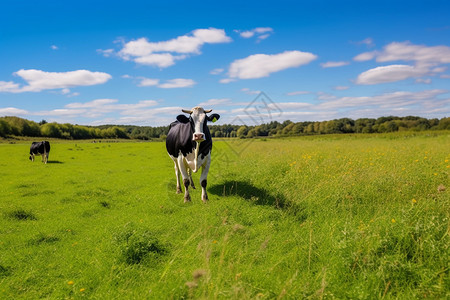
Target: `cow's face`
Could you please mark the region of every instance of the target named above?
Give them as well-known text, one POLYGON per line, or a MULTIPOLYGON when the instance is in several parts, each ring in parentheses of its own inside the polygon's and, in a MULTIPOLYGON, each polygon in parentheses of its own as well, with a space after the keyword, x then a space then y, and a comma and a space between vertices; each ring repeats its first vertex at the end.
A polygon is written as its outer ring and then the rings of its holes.
POLYGON ((205 110, 201 107, 196 107, 191 110, 182 110, 182 111, 191 115, 188 119, 185 115, 179 115, 176 119, 182 123, 190 122, 192 131, 193 132, 193 136, 192 140, 199 143, 205 140, 204 128, 207 124, 207 121, 212 121, 214 122, 221 117, 217 114, 213 114, 210 116, 205 115, 213 110, 205 110))

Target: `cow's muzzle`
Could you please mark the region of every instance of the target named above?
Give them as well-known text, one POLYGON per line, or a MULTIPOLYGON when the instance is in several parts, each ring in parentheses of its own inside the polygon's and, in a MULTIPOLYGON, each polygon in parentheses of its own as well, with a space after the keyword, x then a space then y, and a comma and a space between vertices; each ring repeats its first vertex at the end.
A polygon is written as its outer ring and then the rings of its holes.
POLYGON ((194 133, 193 136, 193 141, 200 142, 204 141, 205 139, 205 134, 203 133, 194 133))

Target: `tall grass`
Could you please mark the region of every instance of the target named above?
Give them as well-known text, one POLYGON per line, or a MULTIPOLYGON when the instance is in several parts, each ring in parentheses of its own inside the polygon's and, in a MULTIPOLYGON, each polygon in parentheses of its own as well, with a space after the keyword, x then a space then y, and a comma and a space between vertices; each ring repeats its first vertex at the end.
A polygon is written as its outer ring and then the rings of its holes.
POLYGON ((19 299, 54 298, 149 299, 206 298, 211 299, 335 298, 340 299, 443 298, 450 297, 449 264, 449 207, 450 136, 444 133, 433 135, 327 136, 272 140, 227 140, 214 142, 213 161, 208 180, 209 204, 201 204, 201 190, 192 190, 192 204, 184 204, 181 196, 176 194, 173 166, 162 143, 53 143, 48 164, 27 161, 27 145, 0 145, 0 298, 19 299))

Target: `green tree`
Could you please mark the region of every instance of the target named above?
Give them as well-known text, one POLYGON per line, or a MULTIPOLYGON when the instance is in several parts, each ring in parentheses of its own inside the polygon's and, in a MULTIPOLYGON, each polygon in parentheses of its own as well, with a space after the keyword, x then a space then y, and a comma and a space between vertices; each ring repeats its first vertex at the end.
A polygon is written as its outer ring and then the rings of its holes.
POLYGON ((240 127, 239 128, 237 131, 237 137, 241 138, 245 138, 247 136, 248 130, 249 130, 247 126, 244 125, 240 127))
POLYGON ((450 130, 450 117, 446 117, 448 118, 442 118, 439 122, 438 129, 443 130, 450 130))
POLYGON ((11 128, 8 122, 3 119, 0 119, 0 136, 5 137, 10 134, 11 134, 11 128))
POLYGON ((45 137, 49 137, 60 138, 61 136, 61 131, 58 124, 56 123, 46 123, 40 127, 41 135, 45 137))

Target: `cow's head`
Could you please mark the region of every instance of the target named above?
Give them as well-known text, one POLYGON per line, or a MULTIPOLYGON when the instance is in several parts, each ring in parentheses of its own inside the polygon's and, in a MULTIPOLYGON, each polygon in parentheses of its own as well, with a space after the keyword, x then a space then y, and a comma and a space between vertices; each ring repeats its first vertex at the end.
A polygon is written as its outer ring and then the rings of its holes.
POLYGON ((195 107, 191 110, 182 110, 182 112, 189 114, 189 118, 184 115, 178 115, 177 120, 182 123, 190 123, 193 134, 192 140, 200 143, 205 140, 205 136, 204 129, 207 125, 207 121, 211 121, 214 122, 220 118, 220 115, 217 114, 205 115, 213 110, 205 110, 201 107, 195 107))

